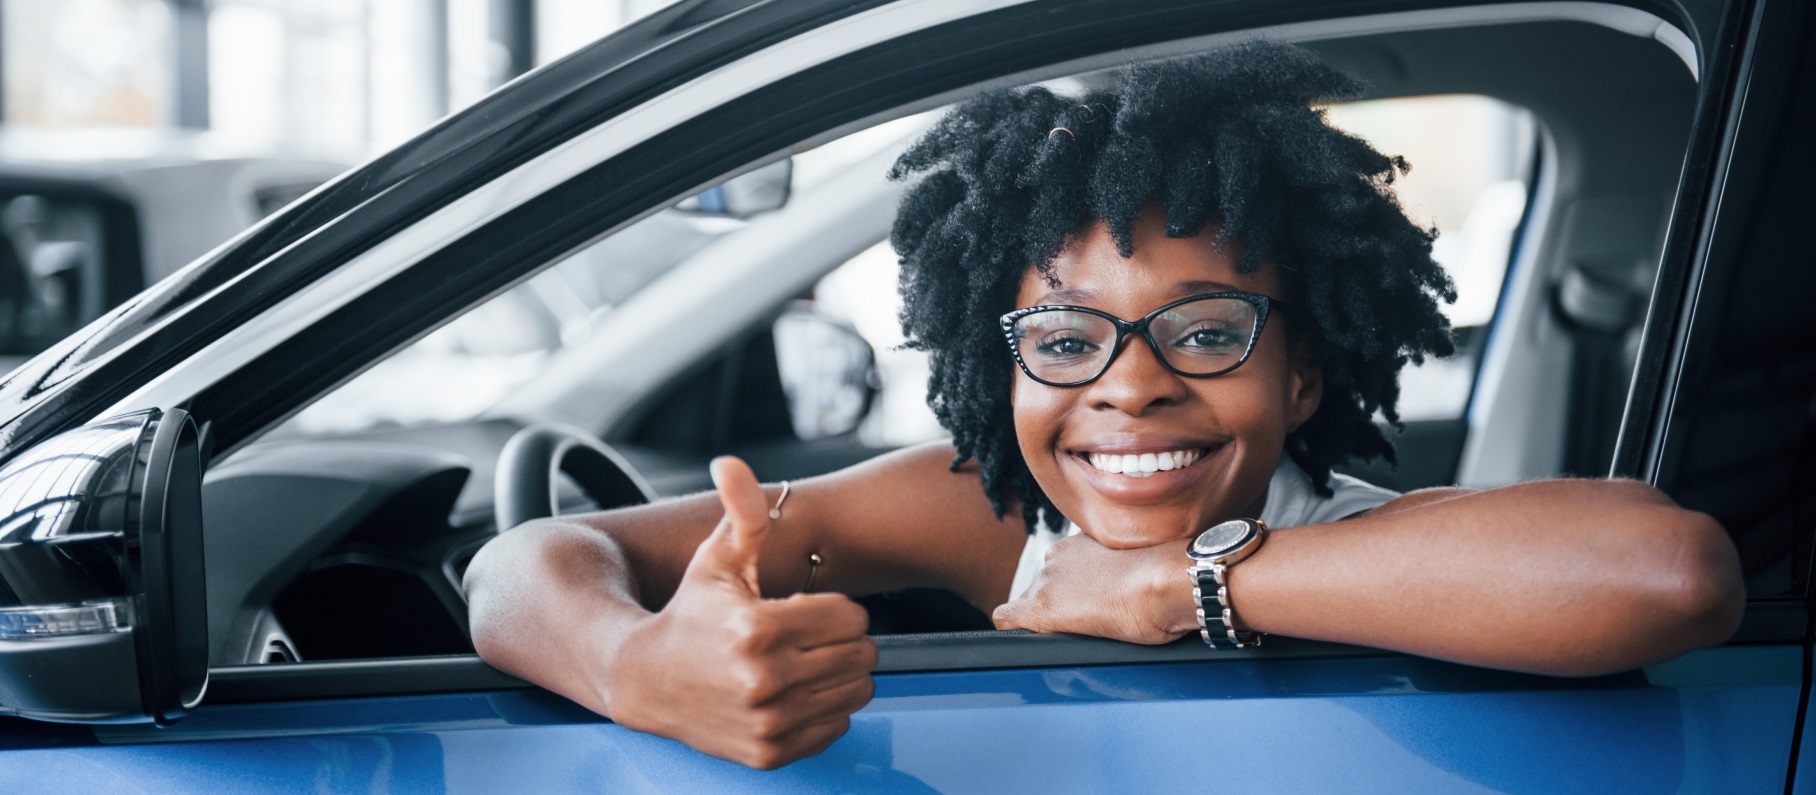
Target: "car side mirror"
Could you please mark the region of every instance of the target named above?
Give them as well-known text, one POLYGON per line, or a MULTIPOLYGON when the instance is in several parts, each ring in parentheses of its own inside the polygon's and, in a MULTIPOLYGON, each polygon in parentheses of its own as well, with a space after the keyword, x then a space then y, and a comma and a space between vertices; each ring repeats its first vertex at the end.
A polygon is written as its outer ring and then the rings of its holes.
POLYGON ((49 438, 0 465, 0 711, 42 720, 91 723, 172 723, 198 704, 208 683, 206 611, 201 510, 202 454, 198 427, 184 410, 142 411, 103 420, 49 438))
POLYGON ((806 440, 837 436, 854 432, 868 414, 879 388, 875 354, 869 343, 852 328, 808 310, 789 309, 776 320, 773 331, 777 354, 777 366, 797 437, 806 440))

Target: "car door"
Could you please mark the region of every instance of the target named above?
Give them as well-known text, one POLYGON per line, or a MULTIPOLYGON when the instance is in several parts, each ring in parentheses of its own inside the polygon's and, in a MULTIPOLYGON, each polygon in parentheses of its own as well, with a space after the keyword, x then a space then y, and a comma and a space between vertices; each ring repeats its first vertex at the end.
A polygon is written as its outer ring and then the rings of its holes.
MULTIPOLYGON (((22 791, 52 780, 66 789, 734 790, 1142 790, 1208 787, 1421 791, 1760 791, 1786 788, 1807 685, 1807 616, 1797 572, 1809 570, 1809 527, 1776 527, 1773 554, 1757 558, 1762 585, 1734 642, 1624 674, 1576 680, 1491 671, 1352 646, 1282 638, 1244 652, 1213 652, 1191 642, 1153 648, 1075 637, 986 632, 881 637, 877 696, 829 751, 769 774, 752 771, 619 726, 462 656, 217 667, 202 706, 174 726, 53 726, 6 719, 0 729, 0 786, 22 791)), ((1365 32, 1545 22, 1530 9, 1399 2, 1343 7, 1337 20, 1326 4, 1037 2, 966 5, 913 0, 859 7, 806 2, 751 4, 685 2, 548 69, 242 238, 234 248, 29 365, 0 388, 8 454, 115 408, 182 402, 227 453, 370 362, 589 238, 790 143, 991 81, 1021 82, 1063 62, 1077 69, 1263 31, 1315 40, 1365 32), (409 177, 411 152, 445 156, 409 177)), ((1704 396, 1712 318, 1741 294, 1747 240, 1779 241, 1794 225, 1775 213, 1774 176, 1809 119, 1810 14, 1794 2, 1649 5, 1642 19, 1610 5, 1562 22, 1610 29, 1663 19, 1690 44, 1702 87, 1614 471, 1692 489, 1698 424, 1721 422, 1722 395, 1704 396), (1751 225, 1779 221, 1778 238, 1751 225)), ((1793 352, 1798 327, 1736 330, 1793 352)), ((1742 496, 1798 517, 1797 490, 1742 496)), ((1785 406, 1809 405, 1808 384, 1788 379, 1785 406)))

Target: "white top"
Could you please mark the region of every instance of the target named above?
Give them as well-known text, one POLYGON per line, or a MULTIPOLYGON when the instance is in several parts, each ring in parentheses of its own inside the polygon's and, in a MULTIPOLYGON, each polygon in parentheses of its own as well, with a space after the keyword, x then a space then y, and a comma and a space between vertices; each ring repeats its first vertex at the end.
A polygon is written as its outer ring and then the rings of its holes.
MULTIPOLYGON (((1307 475, 1287 455, 1283 456, 1270 482, 1260 520, 1273 529, 1336 521, 1377 507, 1399 496, 1398 492, 1376 486, 1347 475, 1332 473, 1328 483, 1334 494, 1327 498, 1316 494, 1307 475)), ((1041 525, 1028 537, 1013 580, 1010 600, 1018 599, 1025 593, 1043 567, 1048 553, 1060 539, 1078 533, 1078 526, 1067 523, 1056 532, 1041 525)))

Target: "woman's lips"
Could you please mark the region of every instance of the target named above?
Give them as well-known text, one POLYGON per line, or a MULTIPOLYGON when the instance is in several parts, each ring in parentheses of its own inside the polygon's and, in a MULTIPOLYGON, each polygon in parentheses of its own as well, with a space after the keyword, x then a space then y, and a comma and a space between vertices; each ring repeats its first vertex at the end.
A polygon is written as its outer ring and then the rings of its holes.
POLYGON ((1134 477, 1143 477, 1158 472, 1185 468, 1196 462, 1205 453, 1205 448, 1186 449, 1132 454, 1102 453, 1091 453, 1083 455, 1087 462, 1100 471, 1134 477))
POLYGON ((1075 452, 1068 456, 1097 491, 1114 500, 1134 503, 1151 502, 1172 496, 1191 487, 1208 471, 1206 460, 1215 457, 1226 448, 1225 444, 1220 443, 1210 446, 1136 453, 1075 452), (1170 465, 1162 469, 1163 458, 1170 465))

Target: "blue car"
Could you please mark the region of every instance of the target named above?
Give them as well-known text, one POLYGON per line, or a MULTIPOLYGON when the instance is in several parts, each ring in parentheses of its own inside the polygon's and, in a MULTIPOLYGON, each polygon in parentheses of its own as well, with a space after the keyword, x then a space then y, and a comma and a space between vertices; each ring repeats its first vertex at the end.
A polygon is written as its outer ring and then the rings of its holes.
MULTIPOLYGON (((21 365, 0 386, 0 792, 1116 791, 1809 792, 1810 583, 1816 543, 1816 284, 1807 235, 1816 200, 1816 8, 1796 0, 1653 0, 1521 3, 1271 0, 684 0, 517 81, 380 158, 339 177, 21 365), (1455 225, 1453 265, 1481 285, 1454 359, 1420 371, 1406 391, 1431 400, 1399 430, 1400 468, 1349 471, 1389 487, 1492 485, 1563 474, 1640 478, 1721 521, 1739 548, 1750 603, 1729 643, 1614 676, 1561 678, 1488 670, 1351 645, 1285 638, 1237 651, 993 630, 987 618, 943 591, 898 592, 865 599, 879 650, 875 697, 829 750, 774 771, 754 771, 624 727, 483 664, 469 641, 461 575, 478 546, 518 521, 699 491, 711 455, 735 452, 773 481, 833 471, 915 440, 915 373, 851 293, 878 271, 899 186, 881 178, 890 158, 937 109, 988 88, 1037 83, 1094 85, 1128 65, 1257 36, 1295 41, 1374 86, 1367 103, 1329 111, 1364 128, 1396 101, 1470 97, 1451 114, 1497 133, 1457 162, 1497 161, 1455 225)), ((1481 143, 1415 114, 1397 124, 1458 145, 1481 143)), ((1592 640, 1558 625, 1556 643, 1592 640)))

